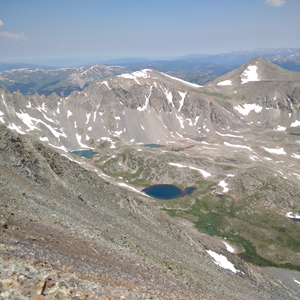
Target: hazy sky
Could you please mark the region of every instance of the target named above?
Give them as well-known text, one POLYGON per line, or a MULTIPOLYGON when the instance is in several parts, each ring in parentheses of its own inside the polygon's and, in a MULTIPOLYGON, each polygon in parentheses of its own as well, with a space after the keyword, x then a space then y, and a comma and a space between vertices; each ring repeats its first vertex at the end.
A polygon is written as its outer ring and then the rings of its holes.
POLYGON ((163 0, 33 0, 0 0, 0 61, 19 60, 34 58, 90 56, 107 57, 171 57, 192 54, 209 54, 229 52, 237 50, 252 50, 259 47, 300 47, 300 0, 163 0))

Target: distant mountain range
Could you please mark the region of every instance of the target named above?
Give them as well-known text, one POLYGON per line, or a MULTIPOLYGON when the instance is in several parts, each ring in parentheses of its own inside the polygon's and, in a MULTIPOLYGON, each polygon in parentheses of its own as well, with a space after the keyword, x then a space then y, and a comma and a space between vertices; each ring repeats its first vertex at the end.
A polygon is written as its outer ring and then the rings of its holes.
POLYGON ((90 66, 77 68, 45 69, 32 69, 28 68, 22 69, 16 69, 8 71, 0 72, 0 87, 6 87, 11 92, 18 90, 24 94, 32 94, 37 93, 45 95, 49 95, 54 92, 58 95, 63 96, 69 95, 73 90, 81 90, 89 84, 111 76, 114 76, 125 72, 128 70, 123 67, 109 67, 97 64, 90 66))
MULTIPOLYGON (((232 70, 249 61, 255 57, 260 55, 266 58, 270 61, 289 70, 296 71, 300 71, 300 48, 281 48, 277 49, 267 48, 259 48, 252 51, 237 51, 214 55, 193 54, 181 57, 171 60, 141 61, 132 59, 130 60, 126 59, 124 61, 120 59, 118 65, 123 66, 133 71, 148 68, 154 69, 161 72, 166 72, 170 71, 174 72, 191 71, 198 71, 218 76, 223 75, 232 70)), ((110 65, 112 61, 103 62, 104 65, 110 65)))
POLYGON ((75 90, 80 91, 89 84, 105 78, 132 71, 138 71, 144 69, 151 69, 168 74, 186 81, 200 85, 204 84, 237 68, 241 65, 260 55, 266 58, 271 62, 288 70, 295 71, 300 71, 300 48, 281 48, 277 49, 267 48, 259 48, 252 51, 237 51, 214 55, 206 55, 194 54, 181 57, 171 60, 154 60, 142 58, 132 58, 116 59, 102 62, 102 65, 98 63, 94 65, 75 68, 61 68, 57 69, 44 66, 20 63, 21 64, 13 63, 14 64, 4 63, 0 64, 0 87, 7 87, 10 92, 17 90, 24 94, 33 94, 36 92, 40 94, 49 95, 54 92, 62 96, 66 96, 75 90))

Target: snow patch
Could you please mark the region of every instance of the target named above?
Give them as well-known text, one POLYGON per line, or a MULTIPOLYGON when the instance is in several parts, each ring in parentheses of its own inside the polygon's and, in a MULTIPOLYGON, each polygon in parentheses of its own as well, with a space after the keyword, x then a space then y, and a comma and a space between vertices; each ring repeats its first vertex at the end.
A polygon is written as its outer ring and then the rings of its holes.
POLYGON ((291 127, 296 127, 300 126, 300 121, 297 120, 291 124, 291 127))
POLYGON ((227 80, 223 81, 216 84, 220 86, 225 86, 232 85, 232 84, 231 80, 227 80))
POLYGON ((227 193, 229 190, 228 186, 227 188, 228 184, 229 183, 227 183, 223 180, 224 181, 219 181, 221 182, 217 185, 223 188, 223 193, 227 193))
POLYGON ((300 215, 295 214, 291 212, 290 212, 285 215, 289 218, 291 218, 300 219, 300 215))
POLYGON ((253 110, 257 113, 259 113, 262 109, 262 107, 254 103, 255 104, 247 104, 235 106, 233 108, 239 112, 239 113, 243 115, 247 115, 249 114, 251 110, 253 110))
POLYGON ((237 273, 238 271, 239 270, 235 269, 234 265, 230 262, 228 260, 224 255, 218 254, 215 252, 210 250, 206 250, 206 251, 210 256, 214 258, 214 263, 221 267, 225 269, 228 269, 234 273, 237 273))
POLYGON ((69 118, 72 114, 72 113, 69 109, 67 112, 67 118, 69 118))
POLYGON ((286 129, 287 128, 279 125, 275 128, 275 130, 280 131, 285 131, 286 129))
POLYGON ((104 81, 100 84, 103 84, 107 86, 107 88, 111 90, 111 88, 109 86, 107 81, 104 81))
POLYGON ((294 158, 300 159, 300 155, 298 155, 294 153, 290 156, 294 158))
POLYGON ((287 154, 284 150, 284 148, 267 148, 262 146, 262 148, 265 148, 263 149, 270 153, 279 154, 287 154))
POLYGON ((172 105, 172 107, 174 107, 172 93, 167 91, 166 89, 165 94, 167 98, 168 103, 172 105))
POLYGON ((258 67, 256 66, 248 66, 248 68, 242 73, 241 78, 241 84, 244 84, 248 82, 255 81, 259 81, 257 71, 258 67))
POLYGON ((48 142, 50 140, 46 137, 40 137, 39 139, 44 142, 48 142))

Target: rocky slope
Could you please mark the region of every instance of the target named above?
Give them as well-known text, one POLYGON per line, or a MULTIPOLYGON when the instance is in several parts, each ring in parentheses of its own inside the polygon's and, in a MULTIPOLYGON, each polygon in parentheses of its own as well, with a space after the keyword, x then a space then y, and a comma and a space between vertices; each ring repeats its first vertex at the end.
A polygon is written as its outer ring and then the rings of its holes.
MULTIPOLYGON (((262 57, 258 57, 238 69, 202 87, 182 81, 152 70, 146 70, 116 76, 90 85, 80 92, 73 92, 69 97, 26 95, 1 88, 0 93, 1 150, 1 211, 3 216, 2 257, 13 259, 22 258, 26 265, 32 256, 37 261, 61 261, 72 268, 80 262, 79 275, 94 268, 109 275, 109 280, 97 285, 95 294, 120 296, 119 292, 131 299, 163 298, 189 299, 205 297, 232 299, 270 299, 296 299, 298 275, 293 270, 283 275, 268 269, 280 282, 255 265, 299 270, 299 222, 292 221, 300 212, 299 193, 299 143, 296 133, 299 126, 300 77, 298 72, 289 72, 271 64, 262 57), (140 191, 145 187, 155 183, 171 183, 183 188, 189 186, 198 187, 193 195, 166 201, 148 197, 140 191), (98 150, 99 154, 90 160, 67 152, 78 148, 98 150), (135 294, 123 294, 128 282, 136 287, 135 294), (143 147, 143 143, 160 143, 164 147, 159 149, 143 147), (9 257, 7 249, 14 245, 15 254, 9 257), (211 255, 220 260, 218 266, 211 255), (225 257, 230 262, 224 268, 225 257)), ((49 294, 59 292, 48 289, 49 294)), ((64 282, 71 279, 66 275, 64 282)))

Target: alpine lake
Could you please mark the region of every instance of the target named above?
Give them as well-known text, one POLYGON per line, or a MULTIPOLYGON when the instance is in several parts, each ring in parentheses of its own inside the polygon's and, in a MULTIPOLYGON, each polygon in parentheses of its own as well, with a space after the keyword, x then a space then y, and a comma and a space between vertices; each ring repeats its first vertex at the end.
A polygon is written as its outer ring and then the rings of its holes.
POLYGON ((99 152, 95 152, 91 149, 87 149, 89 150, 78 150, 70 151, 70 153, 81 156, 85 158, 92 159, 95 155, 99 154, 99 152))
POLYGON ((190 195, 198 188, 194 187, 188 187, 183 190, 183 191, 179 188, 173 185, 169 184, 159 184, 155 185, 152 185, 142 190, 143 192, 152 197, 164 200, 168 200, 186 196, 186 195, 190 195))

